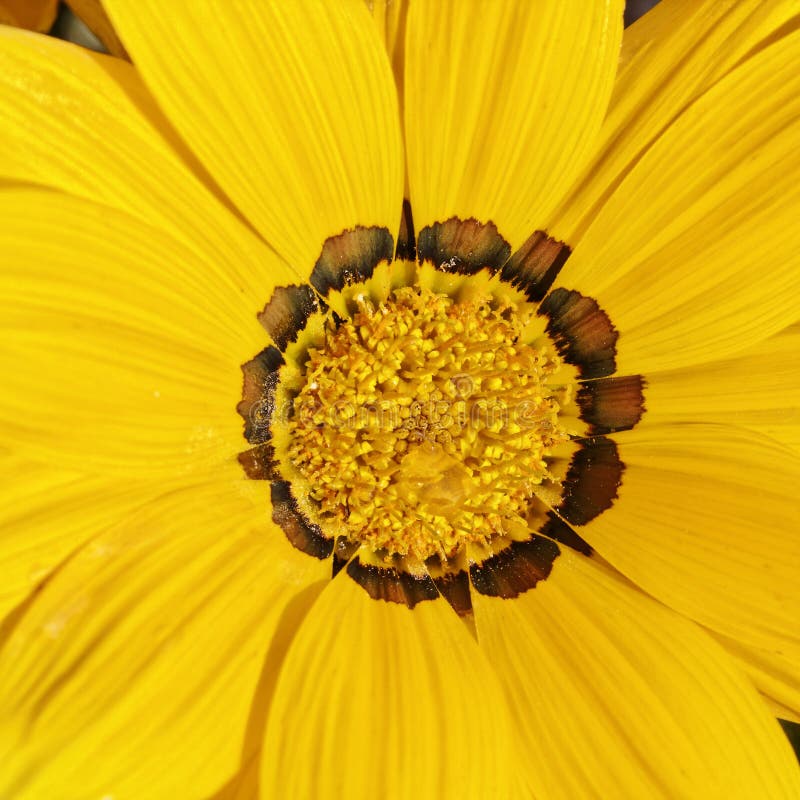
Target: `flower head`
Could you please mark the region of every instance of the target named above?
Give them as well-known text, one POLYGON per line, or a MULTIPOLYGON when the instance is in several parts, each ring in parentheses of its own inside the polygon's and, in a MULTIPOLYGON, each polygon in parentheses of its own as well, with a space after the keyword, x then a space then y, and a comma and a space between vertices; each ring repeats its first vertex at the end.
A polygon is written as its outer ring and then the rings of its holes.
POLYGON ((4 621, 0 630, 0 795, 17 798, 492 797, 793 797, 800 793, 800 772, 772 712, 800 714, 800 550, 797 546, 798 249, 800 82, 791 4, 666 2, 622 36, 622 4, 549 2, 180 2, 107 0, 107 9, 136 66, 13 29, 0 29, 2 319, 5 327, 0 398, 5 505, 0 553, 4 621))

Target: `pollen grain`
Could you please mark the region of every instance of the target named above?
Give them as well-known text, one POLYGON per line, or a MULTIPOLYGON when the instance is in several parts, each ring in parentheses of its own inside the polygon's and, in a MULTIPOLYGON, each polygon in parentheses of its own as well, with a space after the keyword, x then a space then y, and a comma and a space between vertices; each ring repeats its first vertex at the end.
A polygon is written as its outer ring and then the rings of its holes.
POLYGON ((535 311, 529 303, 514 304, 487 295, 461 300, 414 285, 396 289, 380 306, 361 296, 352 318, 327 324, 323 341, 309 349, 303 386, 295 398, 289 425, 289 460, 306 485, 323 527, 371 549, 378 558, 452 559, 468 543, 486 544, 496 536, 511 536, 527 529, 525 515, 535 486, 550 478, 547 459, 553 448, 568 437, 559 421, 559 396, 547 383, 563 364, 550 343, 526 343, 526 327, 535 311))

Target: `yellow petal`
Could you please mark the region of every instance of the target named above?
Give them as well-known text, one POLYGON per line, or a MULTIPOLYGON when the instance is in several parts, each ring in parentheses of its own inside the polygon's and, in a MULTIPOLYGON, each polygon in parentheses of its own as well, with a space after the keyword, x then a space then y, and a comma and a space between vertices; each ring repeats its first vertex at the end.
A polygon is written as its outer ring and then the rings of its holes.
POLYGON ((262 675, 266 663, 276 671, 275 660, 301 618, 310 591, 328 565, 295 551, 268 520, 259 497, 240 492, 237 484, 214 483, 168 494, 84 548, 49 582, 18 623, 0 651, 0 795, 22 800, 98 798, 146 798, 204 797, 235 773, 256 732, 249 730, 250 717, 271 692, 271 675, 262 675))
POLYGON ((779 721, 787 721, 795 724, 796 725, 800 725, 800 714, 779 703, 767 695, 762 694, 762 696, 775 717, 779 719, 779 721))
POLYGON ((800 555, 796 535, 798 519, 797 488, 800 484, 800 456, 753 432, 721 425, 690 424, 643 427, 615 435, 625 468, 614 506, 578 531, 607 560, 645 590, 678 611, 723 634, 756 647, 800 655, 800 635, 796 624, 800 616, 800 555))
POLYGON ((784 719, 800 722, 800 652, 774 649, 770 650, 752 646, 717 633, 711 632, 733 657, 754 683, 772 704, 774 714, 784 719))
POLYGON ((402 112, 404 78, 406 22, 409 4, 409 0, 366 0, 366 4, 372 16, 380 37, 383 41, 393 70, 402 112))
POLYGON ((591 151, 611 93, 622 30, 622 2, 606 0, 579 9, 561 0, 534 2, 429 0, 410 5, 407 26, 405 92, 405 126, 411 199, 416 229, 455 216, 495 222, 501 234, 516 248, 545 220, 591 151))
POLYGON ((800 72, 795 68, 800 56, 800 30, 770 46, 741 65, 699 98, 660 138, 624 180, 596 217, 557 279, 558 284, 595 297, 620 332, 617 364, 620 372, 643 373, 725 358, 797 321, 797 310, 791 299, 800 292, 800 229, 796 224, 800 202, 800 72))
POLYGON ((282 669, 269 718, 262 763, 261 788, 263 797, 332 798, 467 798, 508 797, 517 754, 508 725, 508 712, 493 671, 465 626, 442 598, 418 603, 413 610, 396 603, 374 600, 343 571, 322 593, 293 642, 282 669))
POLYGON ((492 658, 504 684, 524 752, 523 770, 529 782, 529 795, 550 798, 720 798, 793 798, 800 792, 800 769, 775 719, 727 654, 694 624, 667 609, 587 558, 564 550, 546 581, 513 601, 473 594, 479 641, 492 658))
POLYGON ((258 800, 261 796, 259 792, 259 758, 253 758, 217 792, 203 800, 258 800))
POLYGON ((67 3, 72 10, 98 38, 112 55, 123 58, 128 58, 127 53, 111 23, 102 5, 100 0, 67 0, 67 3))
POLYGON ((238 293, 251 302, 253 315, 263 306, 279 274, 298 280, 253 233, 216 198, 194 173, 190 154, 166 122, 131 65, 54 39, 9 29, 0 29, 0 106, 4 109, 0 130, 0 178, 12 182, 34 183, 89 199, 127 213, 161 229, 238 278, 238 293))
POLYGON ((58 7, 58 0, 0 0, 0 25, 9 25, 42 32, 49 31, 55 20, 58 7))
POLYGON ((744 426, 758 431, 796 449, 800 449, 800 326, 795 325, 731 358, 687 368, 652 373, 647 376, 646 401, 647 411, 642 420, 643 425, 671 422, 717 422, 744 426))
POLYGON ((236 407, 242 393, 241 365, 265 346, 265 336, 255 317, 255 309, 243 300, 236 281, 212 258, 203 259, 156 229, 107 208, 64 195, 32 188, 0 191, 0 248, 5 262, 0 277, 0 327, 4 339, 0 357, 0 427, 5 444, 22 447, 27 456, 81 471, 113 470, 135 475, 186 474, 199 470, 215 470, 234 459, 245 443, 236 407))
POLYGON ((767 3, 760 0, 744 0, 734 3, 721 3, 716 0, 663 0, 624 32, 618 73, 607 116, 603 123, 595 151, 570 192, 553 216, 553 224, 547 227, 555 237, 576 244, 604 201, 669 124, 692 102, 733 68, 752 50, 764 46, 771 38, 791 29, 791 21, 799 9, 793 0, 777 0, 767 3))
POLYGON ((34 464, 16 456, 5 454, 0 457, 0 478, 3 488, 3 502, 0 512, 0 619, 38 587, 58 565, 82 544, 126 516, 129 512, 164 490, 155 483, 83 475, 65 470, 57 464, 34 464))
POLYGON ((140 72, 167 115, 232 201, 285 259, 307 275, 319 255, 324 240, 358 224, 389 227, 393 235, 399 226, 403 184, 403 167, 396 92, 388 60, 363 0, 299 0, 289 3, 253 3, 245 14, 237 5, 221 0, 173 2, 167 15, 160 0, 106 0, 107 10, 140 72))

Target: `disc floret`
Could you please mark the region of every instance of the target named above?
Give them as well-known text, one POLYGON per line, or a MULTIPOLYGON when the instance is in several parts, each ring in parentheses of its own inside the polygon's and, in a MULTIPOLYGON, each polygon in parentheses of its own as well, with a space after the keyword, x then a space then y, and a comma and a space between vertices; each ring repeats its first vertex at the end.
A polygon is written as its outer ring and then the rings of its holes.
POLYGON ((535 486, 550 478, 547 459, 553 448, 568 437, 560 423, 558 393, 547 384, 563 364, 550 343, 529 342, 528 325, 534 312, 529 303, 510 303, 487 294, 462 300, 415 285, 397 289, 378 306, 361 296, 352 318, 327 324, 322 343, 309 349, 302 388, 294 399, 289 425, 289 461, 304 484, 322 526, 354 543, 366 545, 386 561, 398 557, 453 559, 469 543, 480 544, 527 529, 525 517, 535 486))

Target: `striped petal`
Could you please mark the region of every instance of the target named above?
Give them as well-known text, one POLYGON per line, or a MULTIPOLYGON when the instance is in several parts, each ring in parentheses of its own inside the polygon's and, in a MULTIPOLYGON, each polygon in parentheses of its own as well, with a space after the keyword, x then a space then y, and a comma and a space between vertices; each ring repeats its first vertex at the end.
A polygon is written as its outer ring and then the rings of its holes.
POLYGON ((596 216, 557 279, 557 284, 593 297, 609 315, 620 334, 617 364, 621 372, 642 374, 726 358, 797 321, 796 297, 800 291, 800 229, 796 224, 800 200, 800 152, 796 145, 800 131, 800 72, 795 67, 800 56, 800 30, 767 47, 727 75, 686 110, 635 167, 596 216))
POLYGON ((766 4, 760 0, 741 0, 735 3, 721 3, 716 0, 662 0, 624 32, 619 69, 607 115, 603 123, 595 150, 572 189, 557 210, 548 229, 558 238, 576 244, 599 209, 631 169, 671 123, 694 101, 748 56, 796 27, 798 7, 794 0, 775 0, 766 4))
POLYGON ((82 545, 109 527, 124 519, 130 512, 164 491, 164 487, 149 481, 122 480, 100 476, 88 476, 66 470, 52 463, 34 463, 6 452, 0 458, 0 478, 3 488, 3 502, 0 513, 0 619, 39 588, 53 570, 82 545))
POLYGON ((173 2, 167 15, 158 0, 107 0, 104 4, 134 62, 165 113, 220 186, 252 224, 286 260, 307 276, 319 254, 324 240, 356 225, 386 227, 394 234, 399 224, 403 185, 403 161, 396 92, 391 70, 377 31, 362 0, 297 0, 291 3, 252 3, 244 14, 238 4, 215 0, 173 2))
POLYGON ((401 114, 404 94, 405 50, 406 23, 409 5, 409 0, 366 0, 366 4, 372 16, 380 37, 383 41, 392 67, 399 95, 401 114))
POLYGON ((737 662, 759 690, 763 693, 770 703, 774 714, 778 717, 800 723, 800 653, 776 649, 770 650, 749 645, 714 632, 715 637, 737 662))
POLYGON ((263 796, 332 798, 345 796, 357 800, 377 797, 398 798, 429 797, 466 798, 509 797, 514 775, 516 750, 508 723, 508 712, 495 676, 468 630, 442 598, 420 602, 412 610, 397 603, 373 599, 343 572, 322 593, 292 644, 282 668, 268 722, 262 763, 261 788, 263 796))
POLYGON ((0 361, 4 378, 0 394, 0 428, 7 446, 23 448, 27 456, 81 472, 113 471, 136 475, 184 475, 232 462, 243 447, 242 422, 236 412, 242 389, 241 365, 265 346, 265 335, 234 277, 209 254, 204 258, 159 230, 106 207, 52 192, 30 188, 0 191, 0 249, 7 260, 0 276, 0 325, 4 341, 0 361))
POLYGON ((646 399, 647 411, 643 419, 643 425, 680 422, 714 422, 746 426, 795 449, 800 451, 800 326, 795 325, 731 358, 687 368, 651 373, 647 378, 646 399))
POLYGON ((504 685, 524 754, 521 769, 528 782, 528 796, 566 799, 607 797, 686 798, 793 798, 800 790, 800 769, 778 725, 759 696, 722 648, 692 623, 660 605, 605 568, 565 548, 546 581, 513 601, 475 595, 475 611, 479 640, 492 659, 504 685))
POLYGON ((797 546, 797 488, 800 483, 800 457, 793 451, 781 448, 757 433, 732 427, 697 424, 642 427, 615 435, 625 469, 614 507, 577 530, 599 553, 643 589, 676 610, 733 639, 758 648, 800 656, 797 622, 800 617, 800 552, 797 546))
POLYGON ((493 222, 514 250, 546 219, 591 151, 612 90, 622 30, 622 2, 603 0, 583 9, 562 0, 544 0, 540 2, 425 0, 410 6, 407 23, 405 91, 405 126, 410 194, 417 229, 457 216, 493 222))
POLYGON ((260 735, 261 704, 269 703, 271 675, 291 633, 301 619, 314 582, 323 578, 324 565, 295 551, 265 517, 260 495, 250 496, 244 486, 225 480, 170 493, 93 541, 66 564, 30 605, 0 649, 0 795, 22 800, 56 797, 72 800, 87 797, 151 798, 202 797, 219 788, 253 752, 260 735))
POLYGON ((268 299, 276 274, 289 272, 274 255, 212 192, 194 158, 169 126, 136 72, 130 64, 52 39, 0 27, 0 105, 4 111, 0 134, 0 179, 7 183, 32 183, 74 195, 123 212, 158 229, 205 257, 215 273, 222 268, 238 281, 237 292, 252 303, 252 314, 268 299))

